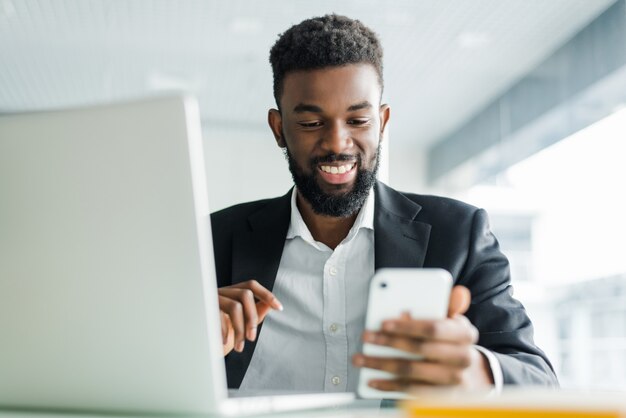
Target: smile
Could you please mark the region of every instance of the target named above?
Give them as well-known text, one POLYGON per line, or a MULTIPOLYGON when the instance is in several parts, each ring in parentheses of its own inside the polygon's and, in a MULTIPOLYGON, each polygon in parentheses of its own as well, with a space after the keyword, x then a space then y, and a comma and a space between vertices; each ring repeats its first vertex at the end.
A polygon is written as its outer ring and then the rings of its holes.
POLYGON ((358 166, 357 162, 344 163, 339 165, 335 162, 334 164, 324 163, 318 165, 318 172, 322 181, 328 184, 336 185, 347 184, 353 182, 357 175, 357 171, 356 167, 358 166))
POLYGON ((344 174, 350 171, 354 168, 356 164, 352 163, 353 164, 348 164, 339 166, 321 165, 320 168, 323 172, 333 174, 344 174))

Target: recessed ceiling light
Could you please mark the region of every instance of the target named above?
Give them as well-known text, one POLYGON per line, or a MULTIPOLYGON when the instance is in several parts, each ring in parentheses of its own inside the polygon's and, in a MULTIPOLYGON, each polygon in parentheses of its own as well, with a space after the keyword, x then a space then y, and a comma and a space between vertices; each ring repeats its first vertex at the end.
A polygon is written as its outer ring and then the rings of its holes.
POLYGON ((478 49, 486 47, 491 44, 492 40, 490 36, 486 33, 482 32, 476 32, 468 31, 460 33, 457 38, 457 42, 460 47, 464 49, 478 49))

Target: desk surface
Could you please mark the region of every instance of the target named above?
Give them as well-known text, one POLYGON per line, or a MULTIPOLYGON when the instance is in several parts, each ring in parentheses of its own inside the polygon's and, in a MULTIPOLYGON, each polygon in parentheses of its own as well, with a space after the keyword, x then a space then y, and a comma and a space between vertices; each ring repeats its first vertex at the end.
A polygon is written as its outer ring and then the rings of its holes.
MULTIPOLYGON (((281 418, 291 417, 298 418, 393 418, 408 417, 407 412, 393 407, 389 407, 381 408, 371 401, 363 400, 356 400, 348 406, 310 410, 295 411, 258 415, 248 415, 247 418, 268 418, 272 417, 281 418)), ((107 415, 67 413, 67 414, 55 412, 54 413, 23 411, 7 411, 0 410, 0 418, 115 418, 137 418, 137 415, 107 415)), ((167 416, 159 417, 160 418, 167 418, 167 416)))
MULTIPOLYGON (((248 418, 286 418, 392 418, 426 416, 435 417, 492 418, 496 417, 553 418, 573 417, 582 418, 626 418, 626 393, 622 391, 599 392, 535 389, 531 388, 507 389, 498 396, 480 396, 472 395, 466 396, 461 392, 457 396, 424 398, 418 402, 407 405, 407 409, 391 407, 380 407, 378 401, 364 400, 356 400, 348 405, 315 410, 308 410, 248 416, 248 418)), ((68 413, 53 413, 22 411, 9 411, 0 409, 0 418, 140 418, 140 415, 108 415, 68 413)), ((171 418, 166 415, 158 416, 152 414, 152 418, 171 418)), ((145 415, 141 418, 150 418, 145 415)))

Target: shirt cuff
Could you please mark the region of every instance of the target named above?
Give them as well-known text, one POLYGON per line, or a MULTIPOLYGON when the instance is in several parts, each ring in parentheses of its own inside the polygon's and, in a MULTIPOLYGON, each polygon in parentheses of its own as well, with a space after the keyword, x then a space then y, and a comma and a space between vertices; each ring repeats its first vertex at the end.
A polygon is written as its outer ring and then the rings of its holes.
POLYGON ((500 394, 502 390, 503 384, 503 375, 500 363, 496 356, 489 350, 483 347, 478 345, 473 345, 481 354, 485 356, 489 364, 490 369, 493 377, 494 385, 493 391, 496 394, 500 394))

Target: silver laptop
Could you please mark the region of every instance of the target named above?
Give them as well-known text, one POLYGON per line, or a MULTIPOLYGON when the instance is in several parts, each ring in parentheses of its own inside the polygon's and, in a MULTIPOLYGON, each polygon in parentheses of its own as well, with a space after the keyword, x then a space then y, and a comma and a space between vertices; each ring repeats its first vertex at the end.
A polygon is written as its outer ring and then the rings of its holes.
POLYGON ((127 413, 143 412, 227 415, 340 404, 352 400, 353 394, 316 394, 228 399, 223 356, 199 114, 196 102, 192 98, 174 97, 73 110, 0 116, 0 408, 100 411, 127 413))

